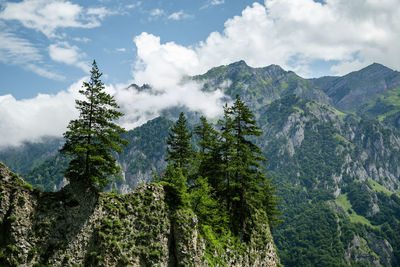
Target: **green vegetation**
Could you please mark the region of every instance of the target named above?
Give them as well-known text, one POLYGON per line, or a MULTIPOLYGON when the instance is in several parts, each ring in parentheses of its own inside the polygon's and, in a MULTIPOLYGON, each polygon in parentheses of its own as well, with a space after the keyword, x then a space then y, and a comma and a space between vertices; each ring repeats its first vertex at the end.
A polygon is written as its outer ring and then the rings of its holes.
POLYGON ((388 196, 392 195, 394 193, 390 191, 383 186, 379 184, 379 183, 375 181, 370 178, 369 177, 368 182, 371 187, 371 189, 372 189, 377 192, 380 192, 388 196))
POLYGON ((359 114, 362 115, 366 114, 368 117, 376 119, 381 122, 385 121, 387 118, 400 112, 400 86, 395 88, 391 89, 386 92, 382 94, 378 94, 375 98, 370 100, 362 106, 360 108, 358 111, 359 114))
POLYGON ((127 165, 128 172, 133 175, 135 175, 140 172, 144 173, 146 171, 153 169, 153 168, 160 172, 164 166, 160 166, 159 162, 164 160, 166 148, 166 139, 168 136, 170 127, 174 124, 169 120, 163 117, 159 117, 149 121, 143 125, 127 132, 128 133, 122 135, 123 138, 128 140, 130 144, 124 148, 124 153, 119 153, 118 155, 119 161, 127 165), (136 154, 132 158, 132 153, 136 154))
MULTIPOLYGON (((129 141, 129 145, 124 147, 124 152, 116 155, 120 163, 126 165, 128 173, 135 177, 138 172, 143 172, 154 169, 160 173, 165 166, 159 163, 163 161, 166 148, 166 139, 169 133, 169 129, 174 123, 162 117, 157 118, 149 121, 143 125, 127 132, 120 136, 129 141)), ((64 176, 64 173, 68 166, 72 156, 57 154, 51 157, 38 166, 34 168, 27 173, 23 175, 24 179, 38 189, 44 191, 56 191, 59 187, 64 176)), ((122 183, 121 179, 111 175, 108 179, 114 183, 118 184, 122 183)), ((108 191, 110 188, 108 187, 104 190, 108 191)))
POLYGON ((126 131, 113 122, 123 115, 121 112, 117 111, 118 106, 114 98, 110 95, 104 92, 105 87, 100 79, 101 75, 95 61, 93 61, 90 82, 83 82, 83 88, 79 91, 85 98, 85 100, 76 100, 76 107, 80 113, 79 119, 70 121, 67 132, 63 133, 66 141, 60 152, 64 153, 73 157, 64 175, 72 182, 79 181, 84 182, 102 189, 109 184, 108 176, 119 174, 120 168, 111 154, 112 151, 122 152, 122 146, 129 143, 119 135, 126 131))
POLYGON ((349 217, 351 222, 354 223, 358 223, 366 225, 370 227, 372 227, 371 222, 366 218, 362 216, 357 214, 355 210, 353 209, 351 204, 347 197, 347 194, 341 194, 335 201, 335 203, 342 207, 343 209, 349 217))
POLYGON ((55 154, 60 144, 61 139, 57 138, 49 138, 51 137, 45 139, 43 143, 34 143, 26 142, 20 145, 21 146, 2 148, 0 151, 0 159, 10 170, 23 176, 33 168, 37 167, 41 164, 48 158, 55 154))
POLYGON ((171 132, 166 141, 168 145, 167 150, 167 161, 173 164, 174 167, 179 168, 186 169, 189 162, 192 157, 192 148, 190 142, 191 134, 187 128, 186 122, 186 118, 184 114, 185 113, 181 113, 176 124, 171 128, 171 132))
POLYGON ((198 144, 199 150, 194 154, 190 144, 191 134, 187 128, 185 117, 182 113, 177 122, 171 129, 171 133, 168 139, 168 165, 164 177, 160 178, 165 188, 167 188, 170 195, 170 204, 181 215, 173 218, 177 219, 191 210, 199 217, 201 234, 206 240, 207 251, 206 258, 214 264, 220 263, 218 257, 214 252, 223 251, 230 246, 239 251, 245 251, 245 244, 255 240, 265 245, 271 237, 267 229, 256 231, 261 221, 268 222, 272 226, 277 225, 279 213, 277 209, 276 189, 271 183, 271 179, 267 179, 261 166, 265 158, 260 155, 262 151, 248 138, 261 135, 261 131, 257 126, 252 113, 238 96, 232 107, 225 106, 223 119, 219 121, 219 131, 214 129, 205 118, 201 118, 201 124, 194 128, 199 140, 198 144), (270 238, 260 238, 258 235, 263 233, 270 238))
POLYGON ((55 191, 57 187, 59 182, 63 180, 64 173, 68 166, 71 159, 71 157, 66 155, 58 154, 48 159, 40 165, 34 168, 30 171, 24 175, 24 179, 34 186, 36 188, 43 191, 55 191))

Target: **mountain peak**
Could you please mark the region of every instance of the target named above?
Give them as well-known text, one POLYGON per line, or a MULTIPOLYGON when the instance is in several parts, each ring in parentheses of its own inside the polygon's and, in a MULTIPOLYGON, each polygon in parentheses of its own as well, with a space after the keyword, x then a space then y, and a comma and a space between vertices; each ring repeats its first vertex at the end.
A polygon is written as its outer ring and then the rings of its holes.
POLYGON ((235 62, 228 65, 230 67, 239 67, 237 66, 249 67, 245 61, 244 60, 240 60, 240 61, 235 62))
POLYGON ((373 74, 375 76, 385 76, 395 71, 379 63, 377 63, 375 62, 360 70, 352 72, 343 77, 348 76, 356 74, 367 75, 373 74))

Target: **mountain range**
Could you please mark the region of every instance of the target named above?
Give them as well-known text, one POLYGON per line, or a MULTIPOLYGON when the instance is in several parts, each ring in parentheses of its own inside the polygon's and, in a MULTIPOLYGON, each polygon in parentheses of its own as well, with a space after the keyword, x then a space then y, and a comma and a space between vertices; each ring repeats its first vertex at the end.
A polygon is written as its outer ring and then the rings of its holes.
MULTIPOLYGON (((258 139, 254 140, 268 160, 265 167, 268 176, 273 177, 281 200, 279 208, 284 222, 272 231, 279 257, 284 266, 400 266, 400 73, 376 63, 361 70, 338 77, 331 76, 312 79, 305 79, 290 71, 286 71, 276 65, 260 68, 251 68, 243 60, 229 65, 216 67, 203 74, 189 78, 203 84, 203 91, 213 91, 220 87, 229 98, 239 95, 254 113, 263 133, 258 139)), ((140 184, 149 182, 153 176, 153 170, 160 173, 165 166, 165 140, 174 121, 181 110, 174 108, 165 111, 162 117, 156 118, 137 128, 126 133, 125 138, 131 142, 122 154, 115 155, 123 171, 123 180, 115 180, 109 189, 116 189, 123 193, 130 192, 140 184)), ((40 144, 27 143, 19 148, 12 148, 0 151, 0 159, 13 171, 18 173, 34 186, 47 191, 56 191, 65 185, 62 172, 69 160, 56 152, 63 140, 55 138, 40 144)), ((191 126, 197 125, 198 114, 186 110, 191 126)), ((152 90, 150 86, 131 85, 138 90, 152 90)))

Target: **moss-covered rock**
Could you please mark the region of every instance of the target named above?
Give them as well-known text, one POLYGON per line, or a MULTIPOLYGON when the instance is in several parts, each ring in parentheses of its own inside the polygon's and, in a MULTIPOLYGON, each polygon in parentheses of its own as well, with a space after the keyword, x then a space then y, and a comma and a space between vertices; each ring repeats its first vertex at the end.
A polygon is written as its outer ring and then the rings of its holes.
MULTIPOLYGON (((16 175, 11 173, 0 161, 0 266, 31 266, 40 265, 63 266, 81 265, 86 266, 214 266, 215 262, 206 257, 207 238, 202 237, 197 217, 190 209, 172 209, 168 204, 166 191, 161 184, 151 184, 143 186, 131 193, 123 195, 99 192, 86 186, 78 184, 69 184, 57 193, 34 190, 16 175)), ((276 266, 278 262, 269 230, 268 223, 266 221, 251 226, 256 231, 260 231, 259 240, 251 241, 246 249, 233 246, 229 249, 211 253, 222 258, 218 265, 242 266, 276 266)))

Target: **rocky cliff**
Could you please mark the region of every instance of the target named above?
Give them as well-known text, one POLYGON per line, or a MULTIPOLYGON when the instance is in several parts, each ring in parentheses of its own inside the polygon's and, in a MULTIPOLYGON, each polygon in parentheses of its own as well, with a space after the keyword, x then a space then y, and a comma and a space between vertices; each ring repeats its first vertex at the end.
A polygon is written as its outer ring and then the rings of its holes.
POLYGON ((32 266, 39 264, 55 266, 78 264, 88 266, 208 266, 213 264, 235 266, 277 266, 279 263, 267 222, 260 222, 254 226, 253 239, 238 251, 234 246, 222 251, 206 252, 209 247, 204 238, 196 217, 190 209, 172 209, 168 204, 168 192, 162 185, 150 184, 142 187, 131 193, 123 195, 102 193, 79 185, 68 185, 58 192, 42 192, 34 189, 16 175, 12 173, 0 161, 0 266, 32 266))

